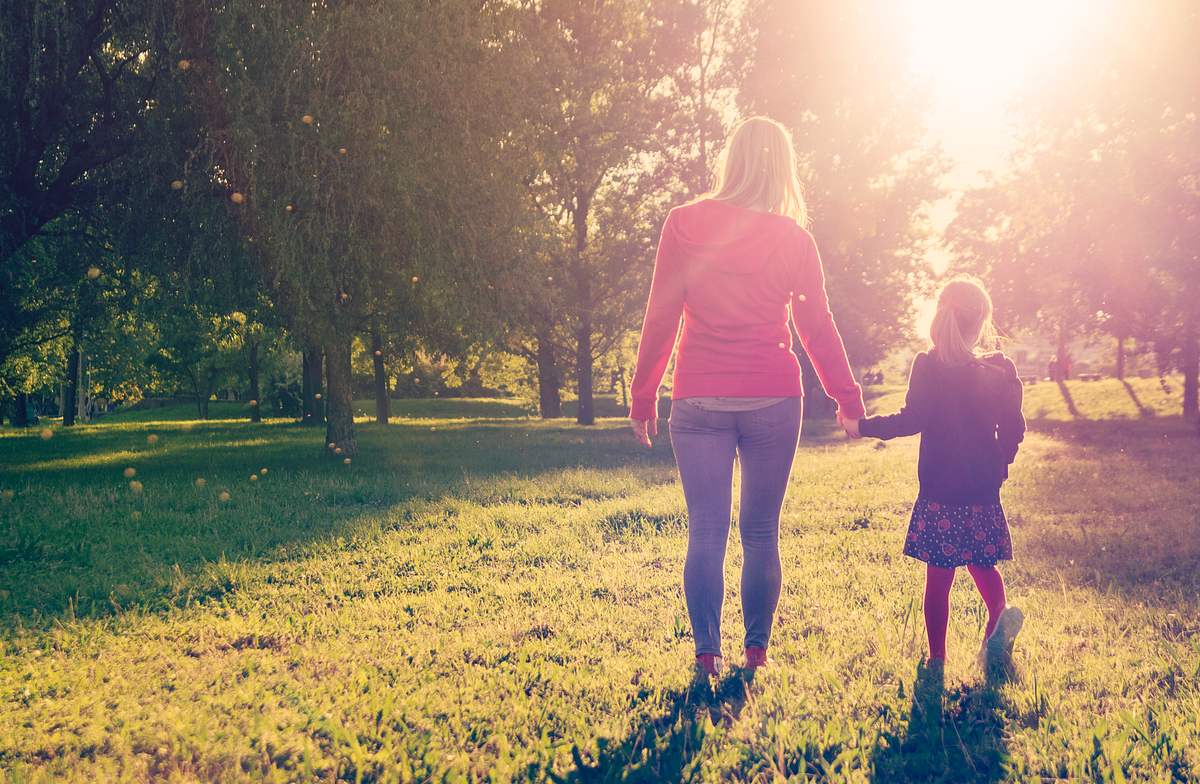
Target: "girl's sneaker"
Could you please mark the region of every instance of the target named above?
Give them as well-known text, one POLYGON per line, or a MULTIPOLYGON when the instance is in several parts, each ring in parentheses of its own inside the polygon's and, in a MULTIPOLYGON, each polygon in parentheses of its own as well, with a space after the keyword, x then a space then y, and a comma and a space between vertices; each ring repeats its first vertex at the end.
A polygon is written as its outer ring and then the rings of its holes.
POLYGON ((980 651, 980 666, 986 671, 992 666, 1006 663, 1011 658, 1014 642, 1023 625, 1024 619, 1023 613, 1019 608, 1010 606, 1003 610, 991 635, 987 637, 980 651))
POLYGON ((715 654, 700 654, 696 656, 696 666, 698 671, 704 675, 713 678, 720 678, 723 668, 723 658, 715 654))
POLYGON ((767 652, 765 648, 753 647, 747 647, 745 650, 745 668, 751 670, 761 668, 767 666, 767 652))

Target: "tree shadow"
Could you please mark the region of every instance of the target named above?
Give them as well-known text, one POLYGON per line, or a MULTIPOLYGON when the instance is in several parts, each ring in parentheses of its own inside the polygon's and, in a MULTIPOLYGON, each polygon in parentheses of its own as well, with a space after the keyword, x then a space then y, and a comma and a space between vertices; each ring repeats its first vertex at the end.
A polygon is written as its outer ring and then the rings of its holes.
POLYGON ((1129 382, 1124 379, 1120 379, 1120 382, 1130 397, 1138 411, 1141 418, 1151 418, 1155 416, 1154 411, 1144 405, 1129 382))
MULTIPOLYGON (((218 563, 218 572, 289 556, 296 546, 345 534, 381 510, 395 509, 398 527, 413 526, 406 504, 463 499, 485 506, 512 502, 575 506, 597 497, 594 488, 567 487, 555 480, 531 487, 558 472, 656 470, 674 464, 665 428, 651 450, 635 448, 624 424, 609 421, 585 429, 565 420, 544 422, 522 418, 468 417, 457 419, 404 419, 387 426, 358 423, 360 452, 351 467, 323 458, 324 430, 282 420, 256 424, 240 421, 119 422, 87 426, 43 440, 37 433, 7 434, 0 439, 0 488, 15 491, 15 497, 0 499, 0 582, 10 589, 0 595, 0 635, 13 623, 45 628, 62 618, 119 616, 128 609, 163 613, 198 596, 219 600, 224 591, 219 578, 211 589, 194 585, 218 563), (145 492, 133 495, 122 470, 133 466, 145 492), (217 493, 227 487, 234 497, 228 506, 218 503, 217 493), (247 477, 265 467, 270 473, 251 487, 247 477), (192 484, 202 476, 204 490, 192 484), (176 583, 188 589, 177 596, 176 583)), ((841 437, 830 419, 805 428, 808 446, 841 437)))
POLYGON ((1118 591, 1149 604, 1177 604, 1179 590, 1189 595, 1200 589, 1200 544, 1194 535, 1196 494, 1200 491, 1200 442, 1189 424, 1178 416, 1125 420, 1034 421, 1032 427, 1059 442, 1054 457, 1028 466, 1018 465, 1019 481, 1007 492, 1014 534, 1021 542, 1024 563, 1035 567, 1026 576, 1057 587, 1061 581, 1102 591, 1118 591))
POLYGON ((964 684, 950 691, 946 691, 942 667, 929 667, 922 661, 918 666, 912 689, 912 702, 907 723, 899 733, 883 732, 872 758, 871 782, 934 782, 938 783, 963 782, 991 783, 1003 780, 1006 774, 1004 765, 1007 755, 1004 726, 1005 704, 999 688, 1015 675, 1010 661, 990 668, 982 684, 964 684))
POLYGON ((1079 411, 1065 382, 1060 380, 1056 382, 1062 396, 1071 416, 1077 419, 1086 419, 1086 417, 1079 411))
POLYGON ((686 689, 666 693, 666 711, 636 725, 620 743, 604 738, 598 739, 595 757, 588 761, 577 745, 572 750, 575 768, 564 776, 548 774, 549 779, 564 784, 597 784, 611 782, 675 782, 695 780, 699 775, 693 763, 710 728, 719 724, 729 726, 739 718, 749 698, 754 672, 735 668, 713 688, 705 678, 696 677, 686 689))
POLYGON ((359 426, 360 452, 351 466, 321 458, 324 430, 284 422, 256 425, 240 422, 117 427, 93 426, 43 440, 36 434, 0 437, 0 488, 16 492, 0 500, 0 640, 18 628, 45 629, 60 621, 120 616, 129 611, 164 613, 194 601, 217 601, 230 592, 228 575, 243 576, 255 565, 289 559, 308 545, 369 528, 420 530, 422 508, 462 500, 486 507, 510 503, 570 507, 624 493, 622 481, 608 487, 583 475, 590 471, 627 473, 651 468, 639 481, 654 484, 674 476, 657 470, 672 465, 669 443, 659 438, 652 450, 636 449, 626 430, 610 423, 591 429, 514 421, 484 420, 469 427, 443 423, 359 426), (122 469, 133 466, 143 491, 133 491, 122 469), (218 492, 228 488, 233 500, 219 501, 218 492))

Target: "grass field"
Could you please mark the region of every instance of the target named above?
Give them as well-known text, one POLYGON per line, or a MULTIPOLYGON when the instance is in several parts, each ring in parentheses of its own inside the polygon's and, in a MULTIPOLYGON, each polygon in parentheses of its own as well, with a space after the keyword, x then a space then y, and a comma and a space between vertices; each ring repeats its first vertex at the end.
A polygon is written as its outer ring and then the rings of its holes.
MULTIPOLYGON (((691 639, 680 587, 687 522, 667 443, 639 450, 614 418, 591 428, 527 419, 521 404, 501 401, 417 401, 397 404, 396 424, 361 426, 361 453, 350 466, 318 459, 323 433, 285 422, 189 421, 186 411, 118 415, 51 436, 0 431, 0 528, 0 780, 628 781, 813 779, 823 781, 1194 781, 1200 777, 1200 439, 1178 418, 1179 390, 1152 381, 1069 383, 1075 417, 1056 384, 1027 389, 1032 429, 1005 492, 1018 558, 1006 571, 1011 598, 1029 617, 1017 646, 1018 676, 1006 683, 987 683, 972 664, 985 613, 967 578, 955 587, 945 687, 916 677, 924 642, 920 610, 921 568, 898 555, 915 486, 916 442, 846 442, 825 423, 807 424, 782 522, 785 584, 769 667, 748 685, 731 675, 710 691, 691 683, 691 639)), ((739 658, 736 531, 729 551, 726 655, 739 658)), ((902 394, 893 389, 876 402, 887 408, 902 394)))

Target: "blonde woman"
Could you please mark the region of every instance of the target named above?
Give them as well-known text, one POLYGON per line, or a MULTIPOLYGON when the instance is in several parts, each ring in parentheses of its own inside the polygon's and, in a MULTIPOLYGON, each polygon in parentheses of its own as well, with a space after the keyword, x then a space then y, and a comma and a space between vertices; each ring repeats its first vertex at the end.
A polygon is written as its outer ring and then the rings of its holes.
POLYGON ((782 125, 766 117, 752 117, 735 126, 718 168, 716 188, 708 195, 672 210, 662 231, 631 390, 631 426, 637 439, 648 447, 657 430, 658 390, 678 338, 669 428, 688 511, 689 539, 683 582, 700 671, 716 677, 722 669, 721 618, 724 589, 724 560, 731 519, 734 459, 742 466, 739 530, 744 556, 741 580, 746 667, 763 667, 781 587, 779 520, 800 431, 803 388, 789 322, 793 324, 824 388, 837 403, 840 417, 856 421, 864 412, 861 390, 854 378, 826 296, 822 266, 813 237, 804 229, 807 219, 791 136, 782 125))
POLYGON ((1024 435, 1025 423, 1021 409, 1023 389, 1014 364, 1000 352, 981 354, 978 347, 993 343, 992 302, 985 289, 974 279, 960 278, 948 282, 940 292, 930 331, 932 350, 918 354, 913 363, 904 407, 898 413, 843 423, 851 435, 886 439, 921 433, 918 473, 920 488, 912 513, 903 553, 927 564, 924 609, 931 666, 941 667, 945 659, 950 592, 958 566, 966 566, 989 612, 980 659, 982 665, 1005 664, 1024 619, 1019 609, 1007 606, 1005 585, 996 563, 1013 558, 1011 540, 999 494, 1024 435))

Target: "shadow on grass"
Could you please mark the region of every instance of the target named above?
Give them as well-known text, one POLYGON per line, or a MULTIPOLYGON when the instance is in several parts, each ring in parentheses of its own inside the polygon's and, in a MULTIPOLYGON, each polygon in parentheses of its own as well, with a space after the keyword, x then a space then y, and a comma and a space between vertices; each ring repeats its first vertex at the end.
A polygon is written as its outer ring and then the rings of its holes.
POLYGON ((1065 382, 1058 380, 1057 385, 1071 416, 1077 419, 1086 419, 1078 409, 1070 392, 1065 382))
POLYGON ((606 493, 604 487, 548 479, 562 471, 634 471, 648 467, 655 483, 671 460, 670 446, 660 439, 653 450, 638 449, 626 431, 610 423, 593 429, 488 419, 469 427, 359 425, 360 453, 351 467, 320 458, 323 431, 294 424, 207 423, 188 427, 91 426, 43 440, 36 435, 0 438, 0 489, 11 491, 0 499, 0 637, 11 626, 47 627, 60 618, 118 616, 129 608, 160 613, 194 598, 220 599, 222 574, 291 556, 296 548, 356 531, 367 521, 390 528, 413 527, 410 504, 447 503, 449 499, 467 499, 484 506, 514 501, 513 490, 536 494, 534 504, 573 506, 606 493), (121 473, 125 465, 136 469, 137 491, 121 473), (232 500, 217 500, 223 489, 231 491, 232 500), (161 438, 154 445, 146 443, 151 431, 161 438))
POLYGON ((968 782, 987 784, 1003 780, 1006 774, 1005 707, 999 688, 1012 676, 1011 665, 991 668, 983 684, 963 685, 947 693, 941 667, 927 667, 923 661, 919 666, 912 687, 912 702, 908 721, 901 733, 882 733, 872 760, 872 782, 927 782, 941 784, 968 782))
POLYGON ((1031 421, 1031 428, 1057 441, 1052 458, 1017 466, 1021 480, 1006 492, 1015 534, 1021 545, 1027 575, 1056 587, 1062 582, 1102 591, 1118 591, 1147 603, 1173 606, 1184 595, 1200 590, 1200 545, 1195 536, 1195 499, 1200 493, 1200 441, 1190 424, 1178 415, 1124 420, 1031 421))
POLYGON ((1131 399, 1138 411, 1141 418, 1151 418, 1155 416, 1154 411, 1143 404, 1136 392, 1129 382, 1124 379, 1120 379, 1120 382, 1131 399))
MULTIPOLYGON (((657 478, 673 458, 664 432, 650 451, 637 446, 621 422, 607 421, 587 429, 566 421, 487 418, 409 421, 389 426, 359 423, 360 452, 351 466, 321 458, 324 430, 284 421, 259 424, 228 422, 89 425, 42 440, 36 432, 0 437, 0 489, 14 494, 0 498, 0 586, 0 631, 9 620, 45 627, 60 618, 109 616, 130 608, 155 611, 176 607, 175 586, 195 587, 193 579, 218 567, 219 572, 287 556, 295 547, 353 532, 363 519, 387 516, 400 528, 410 525, 405 504, 467 499, 484 506, 524 500, 505 487, 567 471, 638 471, 649 467, 657 478), (121 470, 133 467, 144 491, 134 491, 121 470), (233 498, 225 504, 216 498, 224 488, 233 498), (269 473, 248 481, 264 467, 269 473)), ((554 485, 530 500, 534 504, 579 505, 593 491, 554 485)), ((834 438, 830 422, 820 422, 807 435, 809 444, 834 438)), ((222 595, 220 587, 195 589, 214 600, 222 595)))
POLYGON ((1156 451, 1161 451, 1163 439, 1179 439, 1174 445, 1200 444, 1200 439, 1196 439, 1196 430, 1180 416, 1160 416, 1151 411, 1142 417, 1125 419, 1090 419, 1084 416, 1074 420, 1061 420, 1032 417, 1027 420, 1030 429, 1082 446, 1111 446, 1115 451, 1141 445, 1156 451))
POLYGON ((666 712, 650 718, 637 726, 620 742, 600 738, 595 760, 586 760, 577 746, 571 749, 576 768, 564 776, 549 774, 549 778, 561 784, 598 784, 609 782, 674 782, 695 780, 699 774, 693 763, 711 726, 718 724, 728 726, 738 719, 748 699, 754 675, 751 671, 735 669, 712 688, 707 680, 696 678, 686 690, 667 693, 666 712))

